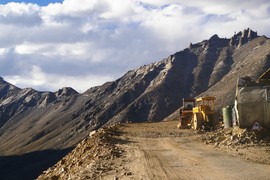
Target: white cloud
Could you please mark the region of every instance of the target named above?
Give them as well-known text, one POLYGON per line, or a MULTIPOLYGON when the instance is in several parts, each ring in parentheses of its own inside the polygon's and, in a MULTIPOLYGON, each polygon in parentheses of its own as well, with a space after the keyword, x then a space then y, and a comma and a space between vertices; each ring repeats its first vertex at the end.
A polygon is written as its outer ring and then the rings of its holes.
POLYGON ((18 3, 12 2, 5 5, 0 5, 0 15, 6 17, 10 15, 14 15, 21 16, 27 14, 27 15, 32 14, 34 14, 41 9, 38 7, 40 6, 32 4, 18 3))
MULTIPOLYGON (((196 14, 191 14, 187 11, 188 7, 176 4, 174 5, 169 5, 161 9, 156 9, 149 12, 148 13, 142 25, 144 27, 150 31, 153 31, 156 35, 156 39, 160 39, 167 46, 169 46, 165 50, 170 51, 169 49, 175 49, 171 46, 176 46, 175 42, 180 41, 187 38, 185 37, 187 36, 186 32, 190 31, 194 32, 195 31, 196 32, 198 28, 193 24, 199 24, 201 17, 196 14)), ((190 41, 194 40, 192 36, 188 37, 190 41)), ((184 44, 182 45, 186 45, 188 44, 184 44)))
POLYGON ((35 26, 40 24, 41 23, 41 19, 38 15, 38 13, 40 10, 39 6, 31 4, 17 3, 12 3, 14 2, 4 5, 0 5, 0 22, 1 24, 5 24, 19 26, 35 26))
POLYGON ((101 85, 102 82, 111 81, 115 77, 105 76, 95 76, 97 75, 80 76, 76 77, 72 76, 68 76, 56 74, 47 74, 42 71, 40 67, 33 65, 28 72, 20 75, 8 76, 4 77, 6 78, 4 79, 13 84, 17 84, 18 86, 22 88, 33 87, 38 87, 40 91, 45 91, 49 89, 57 90, 62 87, 66 87, 67 86, 67 82, 65 81, 68 81, 69 87, 73 87, 75 89, 79 92, 83 92, 90 87, 101 85))
POLYGON ((7 53, 7 49, 5 48, 0 48, 0 57, 2 54, 2 56, 6 54, 7 53))
POLYGON ((46 56, 50 57, 61 56, 66 57, 64 56, 70 57, 74 56, 74 58, 79 58, 77 57, 85 58, 89 57, 87 55, 91 47, 90 48, 90 44, 84 42, 80 42, 78 43, 70 43, 52 44, 54 43, 46 44, 37 44, 31 43, 33 44, 28 43, 20 44, 22 45, 17 45, 15 48, 15 52, 18 54, 23 54, 21 55, 30 54, 37 54, 46 56))
POLYGON ((113 0, 115 1, 107 0, 103 1, 106 3, 107 8, 103 10, 107 10, 103 12, 100 15, 101 18, 110 19, 114 19, 118 18, 126 20, 126 17, 128 17, 132 15, 134 15, 135 11, 136 5, 135 1, 129 0, 121 1, 123 0, 113 0))
POLYGON ((262 34, 269 36, 270 21, 270 2, 266 0, 250 1, 230 0, 224 1, 208 0, 202 1, 192 0, 188 1, 180 0, 96 0, 64 0, 63 3, 52 3, 47 6, 39 6, 34 4, 16 3, 9 3, 5 5, 0 5, 0 26, 1 30, 0 37, 0 75, 19 86, 30 86, 43 90, 47 89, 55 91, 63 86, 72 86, 83 91, 90 87, 118 77, 125 73, 126 71, 151 62, 160 60, 167 56, 188 46, 190 42, 195 43, 207 39, 216 33, 221 37, 231 37, 235 31, 240 31, 248 27, 262 34))
POLYGON ((39 50, 45 47, 45 45, 33 45, 23 44, 21 45, 17 45, 15 48, 15 52, 19 54, 33 54, 38 53, 39 50))

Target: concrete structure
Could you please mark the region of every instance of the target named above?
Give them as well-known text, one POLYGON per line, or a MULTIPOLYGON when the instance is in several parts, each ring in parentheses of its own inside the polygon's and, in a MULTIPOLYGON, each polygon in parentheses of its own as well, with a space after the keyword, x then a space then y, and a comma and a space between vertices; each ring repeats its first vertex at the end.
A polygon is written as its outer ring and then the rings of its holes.
MULTIPOLYGON (((270 84, 266 83, 263 83, 259 80, 256 82, 251 81, 249 78, 239 78, 236 89, 236 98, 235 105, 237 118, 237 122, 240 128, 250 128, 255 124, 253 123, 257 122, 263 127, 265 127, 270 128, 270 84)), ((269 76, 266 74, 264 74, 264 78, 265 77, 269 76)), ((266 72, 270 73, 270 71, 266 72)))

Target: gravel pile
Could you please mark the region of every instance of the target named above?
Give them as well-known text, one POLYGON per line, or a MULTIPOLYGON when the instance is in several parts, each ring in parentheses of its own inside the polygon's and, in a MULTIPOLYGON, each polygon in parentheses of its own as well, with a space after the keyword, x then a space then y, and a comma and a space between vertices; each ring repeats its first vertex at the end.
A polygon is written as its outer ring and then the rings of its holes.
POLYGON ((101 174, 111 171, 114 167, 114 161, 124 152, 116 146, 116 142, 120 142, 117 138, 117 134, 118 132, 116 127, 111 127, 109 128, 104 128, 97 131, 91 132, 88 137, 81 142, 73 151, 52 167, 45 171, 37 178, 40 179, 94 179, 100 179, 101 174))
POLYGON ((270 146, 270 137, 268 132, 264 130, 265 131, 249 131, 246 129, 241 129, 237 127, 233 128, 223 129, 219 129, 213 132, 209 132, 205 134, 202 138, 202 141, 206 144, 213 144, 215 148, 225 147, 234 148, 244 148, 258 146, 270 146))

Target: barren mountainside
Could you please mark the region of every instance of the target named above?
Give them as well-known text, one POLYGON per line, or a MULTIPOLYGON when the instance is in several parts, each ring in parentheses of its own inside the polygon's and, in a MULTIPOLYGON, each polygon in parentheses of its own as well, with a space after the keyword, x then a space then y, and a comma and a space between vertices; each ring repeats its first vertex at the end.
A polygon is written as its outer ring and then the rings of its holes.
POLYGON ((209 40, 205 40, 199 43, 192 44, 187 48, 172 55, 158 62, 143 66, 128 72, 123 76, 115 81, 106 83, 101 86, 91 88, 82 94, 79 94, 71 88, 64 88, 54 93, 50 92, 39 92, 30 88, 26 89, 20 89, 1 79, 0 84, 0 155, 22 154, 27 152, 50 149, 61 149, 75 146, 78 143, 92 130, 97 129, 108 124, 131 121, 131 122, 160 121, 164 119, 177 110, 181 105, 181 99, 185 97, 192 97, 200 95, 201 93, 217 97, 217 109, 232 103, 234 99, 236 80, 239 76, 250 76, 255 79, 267 69, 270 67, 270 40, 264 36, 259 36, 249 28, 236 34, 229 39, 223 38, 213 35, 209 40))

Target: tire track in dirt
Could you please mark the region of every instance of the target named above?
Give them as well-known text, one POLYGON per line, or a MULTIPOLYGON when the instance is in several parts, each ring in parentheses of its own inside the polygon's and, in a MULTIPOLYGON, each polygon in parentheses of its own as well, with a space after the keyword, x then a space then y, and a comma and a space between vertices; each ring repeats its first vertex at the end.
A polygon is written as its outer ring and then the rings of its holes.
MULTIPOLYGON (((159 139, 149 139, 145 140, 141 139, 138 141, 140 145, 139 144, 139 148, 144 154, 145 162, 144 166, 147 173, 149 179, 156 179, 160 180, 167 179, 169 180, 174 179, 201 179, 204 175, 202 172, 206 171, 205 167, 201 166, 203 159, 199 157, 195 157, 186 150, 175 146, 173 141, 168 138, 161 138, 159 139), (200 165, 200 169, 196 168, 200 165)), ((220 177, 215 177, 218 178, 220 177)))

